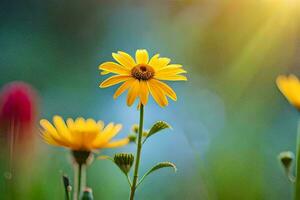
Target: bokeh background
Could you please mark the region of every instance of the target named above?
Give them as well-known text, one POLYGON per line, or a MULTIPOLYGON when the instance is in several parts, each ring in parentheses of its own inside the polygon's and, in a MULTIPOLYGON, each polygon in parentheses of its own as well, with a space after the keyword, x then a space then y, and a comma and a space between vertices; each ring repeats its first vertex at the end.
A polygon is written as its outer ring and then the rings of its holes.
MULTIPOLYGON (((181 199, 226 200, 241 199, 245 200, 262 199, 279 200, 292 198, 292 186, 285 177, 277 159, 278 153, 284 150, 295 150, 296 131, 298 116, 297 111, 288 104, 276 88, 275 81, 277 75, 292 73, 300 75, 300 1, 296 0, 162 0, 142 1, 130 0, 124 1, 90 0, 82 1, 50 0, 44 1, 36 0, 16 1, 0 0, 0 86, 15 80, 21 80, 31 84, 37 91, 39 98, 39 118, 51 119, 52 115, 59 114, 65 117, 91 117, 125 124, 120 137, 129 134, 131 125, 138 122, 138 112, 134 106, 130 108, 126 106, 125 95, 114 101, 112 97, 115 88, 99 89, 98 84, 105 78, 99 76, 98 65, 102 62, 111 60, 111 52, 122 50, 133 54, 137 48, 146 48, 152 54, 157 53, 172 58, 173 63, 183 64, 188 73, 188 83, 170 83, 179 96, 178 102, 170 102, 169 106, 162 109, 151 100, 145 111, 146 125, 148 129, 155 120, 165 120, 173 126, 173 130, 160 134, 148 141, 143 150, 141 172, 144 172, 156 162, 168 160, 175 162, 179 170, 176 174, 167 169, 151 175, 138 190, 137 199, 150 200, 181 199)), ((26 148, 32 148, 15 184, 14 199, 22 200, 41 199, 46 200, 63 199, 64 193, 61 181, 61 174, 66 173, 72 177, 72 168, 69 154, 66 150, 45 145, 36 132, 35 145, 26 148)), ((95 199, 128 199, 128 189, 126 180, 118 169, 108 161, 96 160, 88 171, 88 185, 93 188, 95 199)), ((7 199, 3 176, 7 163, 2 159, 0 192, 3 199, 7 199)), ((106 155, 111 155, 115 152, 135 152, 134 144, 124 148, 102 151, 106 155)))

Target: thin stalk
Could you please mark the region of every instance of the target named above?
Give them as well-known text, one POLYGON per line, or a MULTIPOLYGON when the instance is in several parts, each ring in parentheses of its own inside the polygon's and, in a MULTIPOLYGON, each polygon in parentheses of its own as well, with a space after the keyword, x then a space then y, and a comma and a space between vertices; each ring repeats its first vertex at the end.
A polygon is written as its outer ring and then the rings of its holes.
POLYGON ((300 119, 298 123, 297 141, 297 145, 296 149, 297 147, 296 154, 296 174, 295 191, 295 198, 293 199, 298 200, 300 199, 300 119))
POLYGON ((76 188, 74 190, 73 199, 75 200, 79 200, 82 186, 82 164, 79 164, 79 163, 74 167, 76 167, 75 170, 75 182, 74 184, 76 188))
POLYGON ((7 179, 12 179, 13 172, 14 158, 14 152, 15 136, 15 125, 14 120, 12 120, 10 126, 10 133, 9 131, 10 137, 10 155, 9 170, 7 174, 7 179))
POLYGON ((78 164, 78 179, 77 194, 77 200, 79 200, 81 191, 81 187, 82 175, 82 164, 78 164))
POLYGON ((130 187, 132 186, 132 185, 129 175, 128 174, 126 175, 127 179, 128 182, 130 187))
POLYGON ((87 165, 85 164, 83 164, 81 170, 81 189, 87 188, 86 187, 86 175, 87 171, 86 168, 87 170, 87 165))
POLYGON ((69 191, 67 187, 65 187, 65 196, 66 200, 70 200, 70 196, 69 191))
POLYGON ((139 128, 138 137, 137 146, 136 159, 135 163, 133 179, 131 187, 130 196, 130 200, 134 200, 134 197, 137 186, 138 176, 139 167, 141 155, 142 143, 143 124, 144 116, 144 108, 143 104, 141 104, 140 111, 140 115, 139 128))

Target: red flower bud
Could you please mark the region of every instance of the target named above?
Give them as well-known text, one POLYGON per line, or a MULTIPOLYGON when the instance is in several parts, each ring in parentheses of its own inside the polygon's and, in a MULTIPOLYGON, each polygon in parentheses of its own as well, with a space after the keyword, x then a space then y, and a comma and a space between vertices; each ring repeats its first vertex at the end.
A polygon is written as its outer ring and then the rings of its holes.
POLYGON ((15 142, 20 142, 27 139, 25 138, 31 137, 34 124, 36 117, 36 96, 34 91, 31 86, 25 83, 21 82, 13 82, 4 86, 0 94, 0 124, 1 136, 4 136, 4 138, 11 138, 10 135, 15 133, 16 137, 14 138, 19 139, 15 142))

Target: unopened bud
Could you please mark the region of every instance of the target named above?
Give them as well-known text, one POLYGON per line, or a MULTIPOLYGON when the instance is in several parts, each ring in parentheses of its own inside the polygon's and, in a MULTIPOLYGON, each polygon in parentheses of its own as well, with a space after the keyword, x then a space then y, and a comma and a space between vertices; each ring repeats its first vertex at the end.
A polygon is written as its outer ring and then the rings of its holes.
POLYGON ((282 164, 286 170, 289 170, 291 168, 291 164, 292 164, 294 158, 294 154, 290 151, 283 151, 285 152, 281 152, 278 156, 279 159, 282 164))
POLYGON ((115 164, 127 175, 130 170, 132 166, 134 161, 134 157, 133 154, 121 153, 117 154, 115 154, 114 159, 115 164))
POLYGON ((132 126, 132 130, 136 135, 138 133, 139 129, 139 125, 135 124, 132 126))
POLYGON ((63 183, 65 188, 69 193, 72 189, 69 178, 65 175, 63 175, 63 183))
POLYGON ((85 188, 82 193, 81 200, 93 200, 94 199, 93 196, 92 189, 90 188, 85 188))
POLYGON ((137 138, 136 134, 132 134, 128 135, 128 138, 130 142, 136 142, 136 138, 137 138))
MULTIPOLYGON (((12 141, 10 143, 27 144, 31 141, 34 134, 34 129, 37 112, 37 98, 35 90, 28 84, 23 82, 14 82, 6 84, 0 92, 0 136, 8 140, 10 140, 13 138, 18 138, 18 140, 12 141), (14 135, 14 137, 11 136, 14 135)), ((16 145, 17 148, 21 145, 16 145)), ((24 150, 24 148, 21 149, 24 150)))
POLYGON ((147 131, 143 131, 142 135, 143 137, 147 137, 148 136, 148 132, 147 131))
POLYGON ((65 192, 66 198, 68 200, 70 199, 70 193, 72 189, 69 178, 67 177, 69 176, 63 175, 62 178, 65 192))

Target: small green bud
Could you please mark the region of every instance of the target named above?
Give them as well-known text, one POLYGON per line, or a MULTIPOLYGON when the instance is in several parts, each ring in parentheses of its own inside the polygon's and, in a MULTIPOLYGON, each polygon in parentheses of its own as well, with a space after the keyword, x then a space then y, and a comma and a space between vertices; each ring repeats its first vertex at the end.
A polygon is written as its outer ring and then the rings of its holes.
POLYGON ((72 189, 69 178, 65 175, 63 175, 63 183, 66 190, 66 191, 71 192, 72 189))
POLYGON ((285 152, 281 152, 278 156, 279 159, 281 163, 287 171, 288 170, 291 168, 291 164, 292 164, 294 158, 294 154, 290 151, 283 151, 285 152))
POLYGON ((128 135, 128 138, 130 142, 134 142, 135 143, 137 138, 136 134, 132 134, 128 135))
POLYGON ((138 124, 134 124, 132 127, 132 131, 136 134, 138 134, 139 130, 139 125, 138 124))
POLYGON ((81 198, 81 200, 93 200, 94 199, 93 196, 92 189, 90 188, 85 188, 82 193, 81 198))
POLYGON ((119 154, 115 154, 114 159, 115 164, 127 175, 130 170, 133 164, 134 160, 134 156, 133 154, 121 153, 117 153, 119 154))
POLYGON ((142 135, 143 137, 147 137, 148 136, 148 132, 147 131, 143 131, 142 135))

